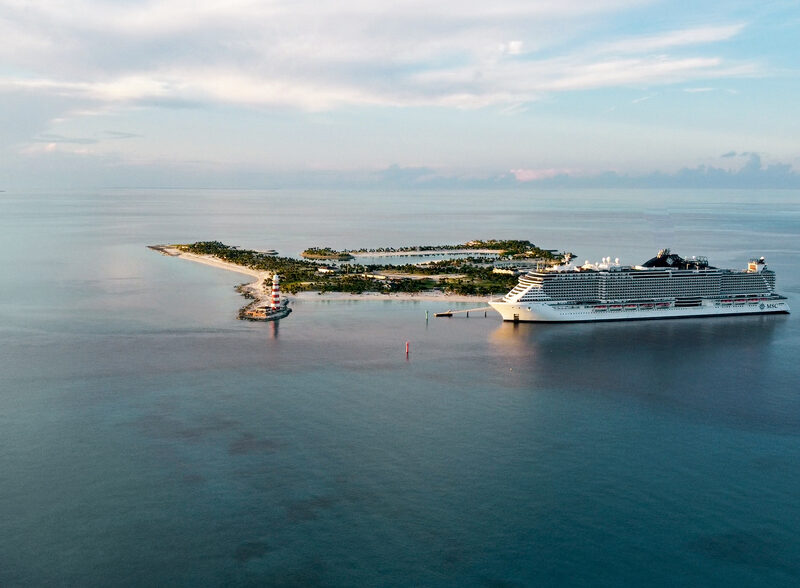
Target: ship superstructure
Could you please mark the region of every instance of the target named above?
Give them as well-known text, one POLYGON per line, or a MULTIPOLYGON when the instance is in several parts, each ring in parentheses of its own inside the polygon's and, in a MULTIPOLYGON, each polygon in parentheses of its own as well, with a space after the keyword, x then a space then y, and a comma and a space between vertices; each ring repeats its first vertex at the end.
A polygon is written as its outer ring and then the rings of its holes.
POLYGON ((609 258, 593 264, 588 262, 581 266, 563 265, 530 272, 521 277, 517 285, 501 299, 488 301, 507 321, 560 322, 664 318, 765 313, 789 313, 786 298, 775 292, 775 273, 767 267, 764 258, 752 259, 745 270, 720 269, 710 266, 706 257, 683 258, 664 248, 653 258, 639 266, 623 266, 609 258))

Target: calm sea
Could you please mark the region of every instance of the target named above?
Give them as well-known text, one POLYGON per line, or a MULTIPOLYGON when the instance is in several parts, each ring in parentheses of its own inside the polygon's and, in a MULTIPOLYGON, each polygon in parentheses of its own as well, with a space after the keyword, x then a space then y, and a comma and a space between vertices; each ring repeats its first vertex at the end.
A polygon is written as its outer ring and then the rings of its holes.
POLYGON ((99 193, 0 194, 0 586, 622 586, 797 586, 800 578, 800 197, 798 191, 351 192, 118 190, 99 193), (582 260, 610 256, 638 264, 666 246, 681 254, 706 254, 714 266, 741 267, 751 255, 765 255, 796 315, 570 325, 503 324, 496 315, 433 319, 449 303, 299 300, 292 315, 278 325, 237 322, 237 275, 156 254, 146 244, 213 239, 293 255, 309 245, 349 248, 460 242, 492 237, 529 239, 542 247, 571 250, 582 260))

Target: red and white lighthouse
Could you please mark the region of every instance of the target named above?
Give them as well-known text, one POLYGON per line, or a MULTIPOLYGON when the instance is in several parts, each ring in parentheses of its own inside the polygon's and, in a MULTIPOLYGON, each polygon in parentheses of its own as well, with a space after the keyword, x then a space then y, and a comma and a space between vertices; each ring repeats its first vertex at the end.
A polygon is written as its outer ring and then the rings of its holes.
POLYGON ((273 277, 272 285, 271 298, 271 304, 270 306, 271 310, 276 311, 280 309, 280 292, 279 277, 277 273, 273 277))

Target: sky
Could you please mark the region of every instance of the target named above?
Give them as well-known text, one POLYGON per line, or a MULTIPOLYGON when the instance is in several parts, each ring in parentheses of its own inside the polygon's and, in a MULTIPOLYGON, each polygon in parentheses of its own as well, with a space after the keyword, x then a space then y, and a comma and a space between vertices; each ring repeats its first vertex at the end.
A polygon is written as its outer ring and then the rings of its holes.
POLYGON ((352 0, 0 0, 0 189, 158 187, 269 188, 295 186, 483 187, 487 186, 800 187, 800 3, 792 1, 494 0, 490 1, 352 0))

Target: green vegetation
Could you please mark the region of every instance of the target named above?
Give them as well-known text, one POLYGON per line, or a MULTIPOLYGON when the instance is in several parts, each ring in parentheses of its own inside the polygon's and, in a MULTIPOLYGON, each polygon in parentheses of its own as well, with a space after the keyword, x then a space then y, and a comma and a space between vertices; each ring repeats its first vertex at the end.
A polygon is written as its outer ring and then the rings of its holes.
POLYGON ((491 240, 473 240, 466 243, 454 245, 429 245, 409 246, 396 248, 388 247, 355 250, 346 252, 363 254, 368 253, 391 253, 437 251, 466 250, 472 249, 496 251, 498 255, 519 258, 536 258, 546 260, 556 260, 558 254, 551 250, 542 249, 527 240, 491 240))
POLYGON ((337 260, 344 261, 353 259, 353 256, 346 252, 341 252, 328 247, 321 248, 315 247, 311 247, 304 250, 301 254, 302 258, 314 259, 337 260))
POLYGON ((290 276, 300 277, 313 274, 320 266, 314 262, 285 257, 276 256, 226 245, 218 241, 206 241, 185 245, 178 245, 177 249, 197 254, 212 255, 226 261, 254 269, 264 271, 276 272, 283 277, 290 276))
MULTIPOLYGON (((205 241, 176 246, 180 250, 197 254, 212 255, 222 260, 256 270, 279 273, 283 289, 292 293, 307 291, 363 293, 369 291, 391 293, 408 293, 421 292, 438 287, 451 294, 486 296, 509 291, 518 281, 515 275, 493 273, 492 260, 479 256, 403 265, 342 263, 333 271, 324 271, 325 266, 312 260, 282 257, 226 245, 218 241, 205 241)), ((473 241, 459 246, 429 247, 425 250, 446 249, 495 249, 519 257, 534 257, 553 264, 559 258, 551 252, 537 248, 527 241, 492 241, 473 241)), ((341 253, 329 248, 308 248, 303 253, 304 257, 316 256, 320 259, 331 259, 332 255, 341 253)))
POLYGON ((483 240, 472 241, 467 244, 468 248, 497 250, 502 255, 517 258, 535 258, 547 260, 557 259, 554 251, 539 248, 528 240, 492 240, 483 240))

